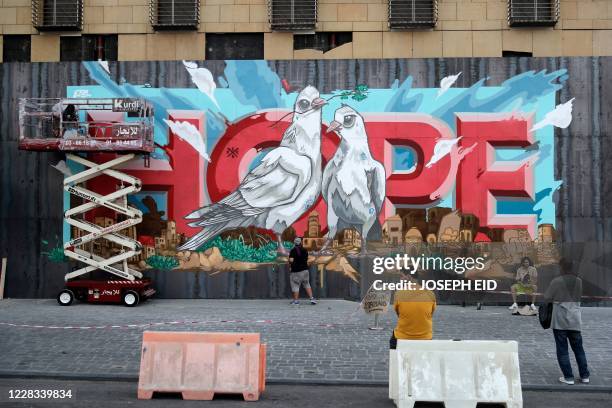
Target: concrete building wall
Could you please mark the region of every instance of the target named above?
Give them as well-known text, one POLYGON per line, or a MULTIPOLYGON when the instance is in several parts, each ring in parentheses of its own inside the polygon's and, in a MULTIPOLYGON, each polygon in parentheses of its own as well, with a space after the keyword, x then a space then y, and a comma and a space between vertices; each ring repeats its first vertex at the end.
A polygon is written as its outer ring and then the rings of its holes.
MULTIPOLYGON (((84 19, 83 34, 118 34, 119 60, 155 60, 204 59, 205 33, 265 32, 264 54, 266 59, 298 59, 448 57, 500 57, 504 51, 529 52, 536 56, 601 56, 612 55, 612 0, 560 1, 561 18, 554 28, 510 28, 507 23, 507 0, 438 0, 439 18, 437 26, 430 30, 389 31, 387 20, 387 0, 319 0, 318 5, 318 21, 316 31, 353 31, 353 42, 324 53, 313 50, 293 51, 293 33, 270 32, 268 21, 266 0, 200 0, 200 22, 197 33, 154 32, 149 22, 149 0, 84 0, 84 19)), ((56 61, 59 57, 59 41, 50 39, 40 40, 39 37, 58 37, 58 33, 39 34, 31 22, 31 0, 1 0, 0 5, 0 35, 31 34, 33 39, 32 61, 56 61)))

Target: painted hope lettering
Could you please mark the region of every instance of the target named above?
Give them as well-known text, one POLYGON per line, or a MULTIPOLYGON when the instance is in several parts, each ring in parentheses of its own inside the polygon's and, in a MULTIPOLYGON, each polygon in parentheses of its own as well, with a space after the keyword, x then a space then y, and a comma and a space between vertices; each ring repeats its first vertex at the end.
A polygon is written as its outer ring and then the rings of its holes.
MULTIPOLYGON (((384 164, 387 176, 385 208, 381 213, 381 222, 394 213, 393 206, 433 206, 456 187, 456 207, 462 212, 476 215, 480 220, 481 226, 500 228, 526 228, 534 238, 537 218, 534 214, 504 216, 496 214, 496 197, 534 199, 534 171, 529 163, 509 164, 495 162, 495 148, 506 147, 526 147, 534 143, 533 133, 529 131, 532 121, 531 115, 524 116, 514 113, 499 113, 457 114, 457 135, 442 121, 430 115, 413 113, 371 113, 364 115, 372 156, 384 164), (410 173, 393 172, 393 146, 410 147, 416 154, 416 168, 410 173), (441 140, 452 140, 458 136, 460 140, 447 155, 443 156, 430 167, 424 167, 434 156, 436 143, 441 140)), ((207 174, 207 186, 212 202, 219 201, 230 192, 235 190, 258 151, 277 145, 290 119, 285 119, 275 124, 286 111, 274 111, 258 113, 231 124, 212 152, 207 174)), ((326 134, 327 125, 323 124, 322 154, 326 162, 332 157, 338 145, 338 137, 334 134, 326 134)), ((325 213, 325 204, 320 197, 312 208, 320 213, 325 213)), ((304 215, 297 223, 297 230, 302 230, 306 221, 304 215)))

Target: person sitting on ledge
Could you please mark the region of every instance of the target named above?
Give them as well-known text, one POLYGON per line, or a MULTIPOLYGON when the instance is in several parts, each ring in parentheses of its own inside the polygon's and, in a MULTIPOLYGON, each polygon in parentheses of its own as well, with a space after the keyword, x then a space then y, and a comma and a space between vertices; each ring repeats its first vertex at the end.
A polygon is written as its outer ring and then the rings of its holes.
POLYGON ((398 339, 415 340, 431 340, 433 336, 433 323, 432 325, 433 314, 436 308, 436 300, 435 295, 432 291, 422 289, 418 283, 417 275, 403 272, 401 279, 413 282, 415 286, 415 290, 400 290, 395 292, 393 306, 398 318, 397 324, 392 334, 390 341, 390 349, 396 349, 398 339))
POLYGON ((535 303, 537 288, 537 271, 533 264, 532 260, 528 257, 523 257, 520 265, 516 272, 516 283, 511 286, 511 292, 513 304, 508 308, 514 312, 518 309, 517 300, 517 295, 524 294, 531 295, 531 303, 530 307, 533 311, 537 310, 535 303))

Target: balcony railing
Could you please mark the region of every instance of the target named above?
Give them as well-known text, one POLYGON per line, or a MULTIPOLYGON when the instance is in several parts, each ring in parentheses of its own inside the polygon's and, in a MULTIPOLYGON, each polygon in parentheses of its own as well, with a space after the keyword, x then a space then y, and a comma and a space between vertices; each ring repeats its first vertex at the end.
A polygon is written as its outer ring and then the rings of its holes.
POLYGON ((559 0, 509 0, 508 5, 508 19, 509 25, 513 27, 524 26, 554 26, 559 18, 559 0))
POLYGON ((437 1, 433 0, 389 0, 388 13, 388 21, 390 29, 399 29, 422 28, 435 27, 438 15, 437 1))
POLYGON ((317 16, 317 0, 268 0, 268 12, 269 20, 272 30, 283 31, 311 31, 316 28, 317 16))
POLYGON ((199 0, 150 0, 150 18, 151 24, 155 30, 197 30, 199 22, 199 0))
POLYGON ((78 31, 82 30, 83 14, 83 4, 82 0, 32 0, 32 23, 34 27, 40 31, 78 31))

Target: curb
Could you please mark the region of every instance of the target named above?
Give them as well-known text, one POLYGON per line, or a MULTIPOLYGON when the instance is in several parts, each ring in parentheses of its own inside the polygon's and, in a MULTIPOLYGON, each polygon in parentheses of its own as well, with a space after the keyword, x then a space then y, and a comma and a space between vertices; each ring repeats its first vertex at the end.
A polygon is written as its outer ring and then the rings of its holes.
MULTIPOLYGON (((0 378, 27 379, 45 379, 60 380, 83 381, 103 381, 138 382, 138 374, 101 374, 65 372, 52 373, 46 372, 16 371, 6 371, 0 370, 0 378)), ((389 386, 387 381, 365 380, 330 380, 266 378, 266 384, 273 385, 288 385, 345 386, 385 387, 389 386)), ((568 392, 589 393, 612 393, 612 386, 584 385, 578 385, 572 386, 557 384, 552 385, 540 384, 522 384, 522 391, 568 392)))

